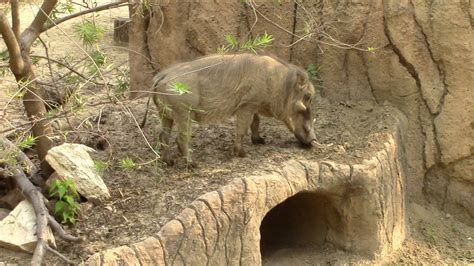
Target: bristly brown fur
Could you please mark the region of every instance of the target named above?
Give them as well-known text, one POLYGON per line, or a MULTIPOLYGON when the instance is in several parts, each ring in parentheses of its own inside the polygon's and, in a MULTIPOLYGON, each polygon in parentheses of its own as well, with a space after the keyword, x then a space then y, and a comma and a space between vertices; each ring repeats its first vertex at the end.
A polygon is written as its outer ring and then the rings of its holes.
POLYGON ((157 75, 154 80, 154 88, 158 94, 154 97, 159 97, 163 102, 171 106, 175 105, 175 101, 182 103, 194 95, 198 99, 191 99, 190 106, 196 113, 197 122, 216 122, 233 115, 237 110, 246 105, 254 105, 264 109, 262 113, 280 118, 289 113, 287 100, 291 98, 292 92, 299 77, 309 82, 306 72, 294 65, 272 56, 260 56, 252 54, 237 54, 235 55, 213 55, 202 57, 191 62, 184 62, 173 65, 157 75), (183 95, 179 96, 160 95, 159 93, 170 94, 169 85, 174 82, 183 82, 190 88, 191 93, 189 98, 183 95))
POLYGON ((188 163, 191 162, 188 145, 190 137, 190 121, 194 120, 200 123, 208 123, 217 122, 232 116, 236 116, 236 137, 234 150, 238 156, 245 156, 242 146, 243 137, 247 134, 249 126, 252 131, 252 140, 255 144, 264 142, 258 132, 259 119, 257 114, 274 117, 284 122, 301 142, 308 144, 315 138, 311 120, 309 103, 314 94, 314 89, 305 71, 294 65, 272 56, 263 56, 252 54, 240 54, 228 55, 207 55, 194 61, 178 63, 167 68, 159 73, 154 79, 154 101, 158 106, 162 123, 162 131, 159 138, 162 143, 162 155, 167 163, 171 161, 168 150, 171 128, 176 121, 179 133, 177 140, 179 149, 186 158, 188 163), (187 85, 189 93, 181 94, 170 89, 177 82, 187 85))

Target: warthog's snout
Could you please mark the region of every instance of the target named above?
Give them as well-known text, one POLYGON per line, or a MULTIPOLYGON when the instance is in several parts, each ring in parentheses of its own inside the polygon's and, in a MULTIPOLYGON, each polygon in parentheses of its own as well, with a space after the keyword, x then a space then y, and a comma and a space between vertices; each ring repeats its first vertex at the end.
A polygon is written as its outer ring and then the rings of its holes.
POLYGON ((313 127, 306 127, 306 125, 303 131, 303 132, 296 131, 295 134, 295 136, 299 141, 303 148, 310 148, 315 145, 316 139, 316 138, 313 127))
POLYGON ((312 118, 311 111, 309 106, 310 102, 308 99, 306 102, 307 105, 297 102, 295 105, 295 111, 291 120, 294 122, 294 132, 293 130, 295 136, 299 141, 303 147, 308 148, 312 146, 312 142, 317 140, 316 138, 313 125, 314 121, 312 118))

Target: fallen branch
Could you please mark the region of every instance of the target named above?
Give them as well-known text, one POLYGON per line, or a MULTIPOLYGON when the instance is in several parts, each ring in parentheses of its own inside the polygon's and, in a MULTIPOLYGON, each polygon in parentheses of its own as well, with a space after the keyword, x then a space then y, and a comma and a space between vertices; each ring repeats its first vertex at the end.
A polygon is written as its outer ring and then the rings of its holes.
POLYGON ((68 263, 74 263, 50 247, 47 242, 47 235, 48 223, 61 239, 75 242, 81 240, 80 239, 67 234, 49 213, 48 209, 46 207, 43 194, 40 191, 28 178, 20 165, 24 165, 29 167, 35 172, 36 167, 32 163, 29 158, 12 143, 12 142, 5 138, 0 138, 0 141, 5 151, 11 151, 15 153, 4 152, 4 154, 16 154, 16 165, 7 165, 9 171, 3 171, 3 174, 7 174, 11 176, 20 189, 25 198, 31 203, 35 212, 37 219, 36 228, 37 244, 32 258, 31 265, 41 265, 46 249, 56 255, 68 263))

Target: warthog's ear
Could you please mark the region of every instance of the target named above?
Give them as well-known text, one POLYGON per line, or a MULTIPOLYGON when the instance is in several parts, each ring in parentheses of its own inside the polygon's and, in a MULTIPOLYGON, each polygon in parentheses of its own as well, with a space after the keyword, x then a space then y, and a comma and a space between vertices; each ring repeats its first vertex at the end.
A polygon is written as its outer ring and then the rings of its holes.
POLYGON ((306 111, 307 108, 302 101, 297 101, 295 104, 295 111, 298 112, 302 112, 306 111))
POLYGON ((295 93, 297 94, 302 92, 305 88, 308 82, 307 81, 308 79, 305 72, 295 67, 289 69, 289 71, 285 81, 285 85, 287 96, 289 97, 295 93))
POLYGON ((307 74, 304 72, 298 69, 297 72, 297 84, 299 88, 303 87, 307 84, 308 80, 307 74))

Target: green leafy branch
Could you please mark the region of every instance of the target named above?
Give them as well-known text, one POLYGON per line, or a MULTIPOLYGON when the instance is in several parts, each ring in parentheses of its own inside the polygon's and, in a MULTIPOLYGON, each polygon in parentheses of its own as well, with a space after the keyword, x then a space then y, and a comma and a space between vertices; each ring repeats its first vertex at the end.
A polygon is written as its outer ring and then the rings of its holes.
POLYGON ((172 82, 168 87, 168 91, 176 93, 180 95, 185 94, 191 93, 188 85, 182 82, 172 82))
POLYGON ((49 17, 50 17, 51 20, 56 20, 58 19, 60 15, 67 14, 72 14, 75 10, 74 6, 71 0, 68 0, 67 2, 61 3, 58 4, 55 9, 53 9, 49 17))
POLYGON ((247 40, 245 43, 241 44, 234 35, 230 33, 226 34, 225 39, 227 43, 227 46, 223 46, 218 49, 218 53, 224 54, 230 50, 248 50, 256 53, 256 50, 265 48, 271 45, 274 40, 274 38, 272 35, 265 32, 263 35, 259 35, 252 39, 247 40))
POLYGON ((311 64, 308 65, 306 70, 310 79, 314 82, 317 88, 323 88, 323 81, 320 76, 320 72, 319 68, 315 65, 311 63, 311 64))
POLYGON ((257 48, 263 48, 268 47, 272 43, 274 39, 272 35, 268 34, 265 32, 263 35, 255 37, 254 39, 250 39, 241 46, 241 49, 244 49, 253 51, 255 54, 257 48))

